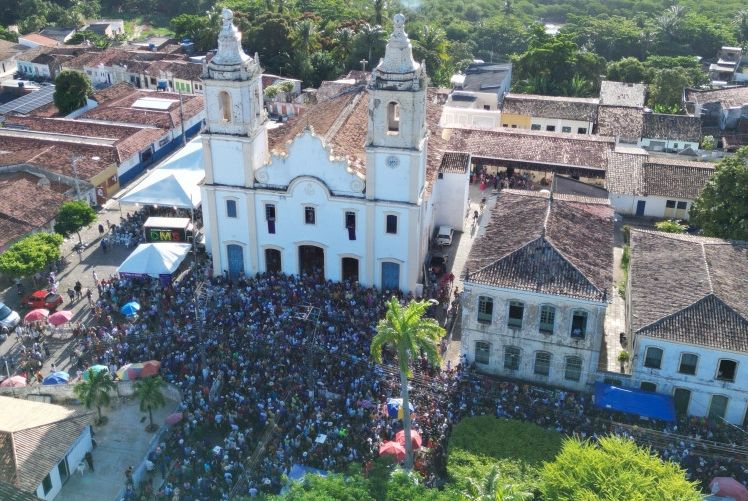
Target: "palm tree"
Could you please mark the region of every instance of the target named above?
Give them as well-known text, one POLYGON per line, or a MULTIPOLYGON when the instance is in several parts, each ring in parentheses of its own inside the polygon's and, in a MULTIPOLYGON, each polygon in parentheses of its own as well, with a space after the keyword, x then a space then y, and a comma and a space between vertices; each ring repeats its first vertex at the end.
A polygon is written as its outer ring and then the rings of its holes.
POLYGON ((166 402, 161 390, 165 385, 164 380, 159 376, 153 376, 140 379, 134 384, 134 391, 140 402, 140 412, 148 411, 149 417, 149 424, 145 430, 149 432, 155 431, 156 427, 153 422, 152 411, 153 410, 164 406, 166 402))
POLYGON ((335 34, 335 41, 336 51, 339 57, 342 61, 346 60, 352 49, 355 33, 351 28, 347 27, 336 29, 335 34))
POLYGON ((94 371, 91 367, 86 372, 87 378, 80 381, 74 388, 74 393, 87 409, 89 409, 95 406, 98 412, 98 423, 103 423, 103 419, 101 411, 101 406, 108 406, 110 402, 109 392, 116 387, 111 375, 107 370, 94 371))
POLYGON ((382 25, 383 21, 383 14, 384 10, 387 6, 386 4, 386 0, 374 0, 375 21, 377 25, 382 25))
POLYGON ((468 491, 463 493, 469 499, 476 501, 527 501, 534 498, 532 493, 521 490, 517 485, 511 484, 503 484, 498 466, 494 466, 481 483, 469 478, 468 491))
POLYGON ((411 358, 418 356, 421 351, 425 354, 430 364, 435 365, 440 364, 441 358, 439 354, 438 344, 441 337, 445 334, 445 330, 433 318, 423 318, 426 311, 436 301, 411 301, 407 306, 403 306, 399 303, 397 298, 393 296, 388 302, 385 318, 380 320, 377 326, 377 333, 372 340, 370 350, 372 358, 378 363, 382 362, 383 347, 388 346, 395 349, 399 366, 401 387, 401 394, 403 409, 403 420, 406 452, 405 465, 406 470, 412 469, 413 459, 408 384, 408 377, 412 375, 409 365, 411 358))
POLYGON ((742 9, 737 11, 733 20, 733 24, 737 31, 738 42, 743 42, 748 40, 748 9, 742 9))
POLYGON ((362 41, 368 48, 368 62, 374 67, 376 64, 371 60, 372 56, 372 50, 373 46, 383 41, 385 33, 380 25, 371 25, 368 23, 364 23, 360 28, 357 36, 361 37, 362 41))

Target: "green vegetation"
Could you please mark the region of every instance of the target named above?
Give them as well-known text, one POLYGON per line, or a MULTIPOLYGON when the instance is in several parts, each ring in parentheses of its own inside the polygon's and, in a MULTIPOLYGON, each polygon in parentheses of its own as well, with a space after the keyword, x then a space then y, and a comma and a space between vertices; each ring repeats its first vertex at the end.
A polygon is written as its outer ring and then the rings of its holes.
POLYGON ((54 227, 55 232, 60 234, 66 237, 73 233, 76 233, 80 242, 82 242, 79 230, 91 224, 96 218, 96 213, 85 200, 74 201, 66 202, 62 205, 54 227))
POLYGON ((412 374, 410 367, 410 359, 424 353, 431 366, 438 366, 441 361, 438 345, 445 331, 434 318, 423 318, 432 302, 423 300, 419 301, 412 300, 405 306, 401 305, 394 295, 387 304, 385 318, 380 320, 377 325, 377 333, 372 340, 370 347, 370 355, 378 364, 383 362, 383 349, 394 348, 400 372, 401 394, 403 409, 403 421, 406 455, 404 464, 406 470, 411 470, 413 465, 413 454, 411 436, 411 423, 409 401, 408 379, 412 374))
POLYGON ((684 233, 688 226, 682 224, 677 221, 673 220, 664 220, 655 223, 656 229, 663 232, 680 234, 684 233))
POLYGON ((60 246, 63 241, 63 237, 55 233, 40 232, 28 236, 11 245, 4 253, 0 254, 0 273, 13 278, 28 276, 43 270, 51 263, 60 258, 60 246))
POLYGON ((722 238, 740 240, 748 240, 748 147, 743 147, 733 156, 724 158, 717 164, 716 169, 699 196, 690 207, 690 222, 703 230, 704 235, 722 238))
POLYGON ((75 394, 84 406, 88 409, 96 407, 98 414, 98 423, 104 423, 105 421, 101 411, 101 406, 109 406, 110 398, 109 392, 115 389, 115 384, 110 373, 106 370, 94 371, 91 367, 87 371, 87 378, 79 381, 73 389, 75 394))
POLYGON ((534 424, 514 420, 498 419, 491 415, 464 419, 453 428, 449 443, 447 471, 451 488, 458 492, 472 492, 475 484, 483 482, 496 467, 499 476, 520 491, 534 492, 539 488, 540 470, 544 461, 551 461, 561 448, 562 437, 558 433, 543 429, 534 424))
POLYGON ((162 390, 165 385, 164 380, 159 376, 152 376, 137 380, 134 386, 134 392, 140 403, 140 408, 141 412, 148 412, 149 418, 149 424, 145 430, 152 433, 159 427, 153 423, 152 410, 163 407, 166 403, 162 390))
POLYGON ((53 96, 54 102, 61 114, 65 115, 80 108, 86 104, 88 96, 93 94, 93 90, 90 79, 85 73, 74 70, 62 70, 55 79, 55 91, 53 96))
POLYGON ((625 295, 629 270, 630 258, 630 247, 629 243, 630 235, 630 227, 627 225, 624 226, 624 241, 628 243, 624 244, 622 256, 620 265, 624 275, 618 285, 618 292, 621 297, 625 297, 625 295))
POLYGON ((695 501, 702 499, 695 483, 687 481, 684 471, 676 463, 663 461, 648 450, 637 446, 633 441, 620 437, 603 437, 597 443, 575 439, 566 439, 555 461, 546 464, 541 471, 541 490, 543 499, 558 501, 598 500, 603 501, 637 500, 660 501, 672 500, 695 501))

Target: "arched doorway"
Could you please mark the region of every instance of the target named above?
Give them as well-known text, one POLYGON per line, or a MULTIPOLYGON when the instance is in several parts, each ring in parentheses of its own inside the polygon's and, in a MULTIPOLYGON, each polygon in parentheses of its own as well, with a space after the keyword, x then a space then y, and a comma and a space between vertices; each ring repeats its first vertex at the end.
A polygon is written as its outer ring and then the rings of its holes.
POLYGON ((265 256, 266 272, 271 273, 280 273, 282 269, 281 252, 277 249, 267 248, 269 249, 265 249, 265 256))
POLYGON ((357 282, 359 279, 359 260, 355 258, 349 257, 342 257, 342 281, 357 282))
POLYGON ((313 245, 301 245, 299 248, 299 275, 316 275, 324 279, 324 252, 323 248, 313 245))
POLYGON ((227 248, 228 272, 231 279, 235 279, 244 273, 244 265, 243 250, 241 246, 236 244, 229 244, 227 248))

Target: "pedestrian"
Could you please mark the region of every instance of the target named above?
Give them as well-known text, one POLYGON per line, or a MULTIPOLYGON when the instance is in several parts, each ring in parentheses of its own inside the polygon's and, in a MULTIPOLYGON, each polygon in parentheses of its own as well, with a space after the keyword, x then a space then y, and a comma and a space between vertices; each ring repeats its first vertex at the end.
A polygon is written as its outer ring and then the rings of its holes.
POLYGON ((82 285, 80 281, 76 281, 74 286, 75 296, 76 294, 76 299, 81 299, 82 297, 82 285))
POLYGON ((92 472, 95 472, 94 468, 93 457, 91 451, 87 451, 85 455, 85 459, 88 465, 92 472))
POLYGON ((98 227, 99 232, 100 236, 103 236, 105 229, 103 224, 99 224, 98 227))
POLYGON ((112 228, 112 224, 111 224, 109 219, 106 219, 106 226, 107 230, 111 230, 112 228))
POLYGON ((100 245, 102 249, 102 250, 105 254, 107 251, 107 239, 105 238, 101 240, 101 244, 100 245))
POLYGON ((94 281, 97 286, 99 285, 99 279, 97 274, 95 270, 95 268, 92 272, 94 281))
POLYGON ((126 480, 126 485, 130 486, 133 485, 133 467, 129 466, 125 472, 126 480))
POLYGON ((51 365, 51 371, 52 373, 57 372, 57 368, 55 363, 53 362, 51 365))
POLYGON ((44 339, 41 344, 41 346, 45 354, 46 358, 49 358, 50 356, 50 351, 46 341, 44 339))
POLYGON ((88 304, 91 309, 92 307, 93 309, 94 303, 92 296, 92 290, 89 288, 87 288, 85 293, 86 299, 87 297, 88 304))
POLYGON ((67 290, 67 293, 70 299, 70 302, 73 303, 75 302, 76 295, 76 291, 72 288, 69 287, 67 290))

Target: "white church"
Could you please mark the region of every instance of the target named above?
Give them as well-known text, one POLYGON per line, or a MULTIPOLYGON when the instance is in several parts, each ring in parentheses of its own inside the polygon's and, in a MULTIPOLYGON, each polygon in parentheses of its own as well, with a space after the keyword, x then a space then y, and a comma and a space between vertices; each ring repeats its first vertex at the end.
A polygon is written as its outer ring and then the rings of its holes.
POLYGON ((203 215, 207 250, 212 254, 214 274, 249 275, 268 271, 291 274, 320 273, 330 281, 350 280, 385 289, 417 292, 422 285, 429 242, 436 226, 449 225, 461 231, 466 209, 470 155, 443 151, 446 143, 438 126, 441 109, 428 89, 425 66, 414 61, 411 44, 404 30, 404 17, 398 14, 384 55, 367 83, 311 107, 305 114, 279 128, 268 131, 262 103, 261 68, 256 53, 253 59, 242 51, 241 35, 233 24, 233 13, 225 8, 216 56, 207 64, 203 76, 208 124, 201 138, 205 176, 202 185, 203 215))

